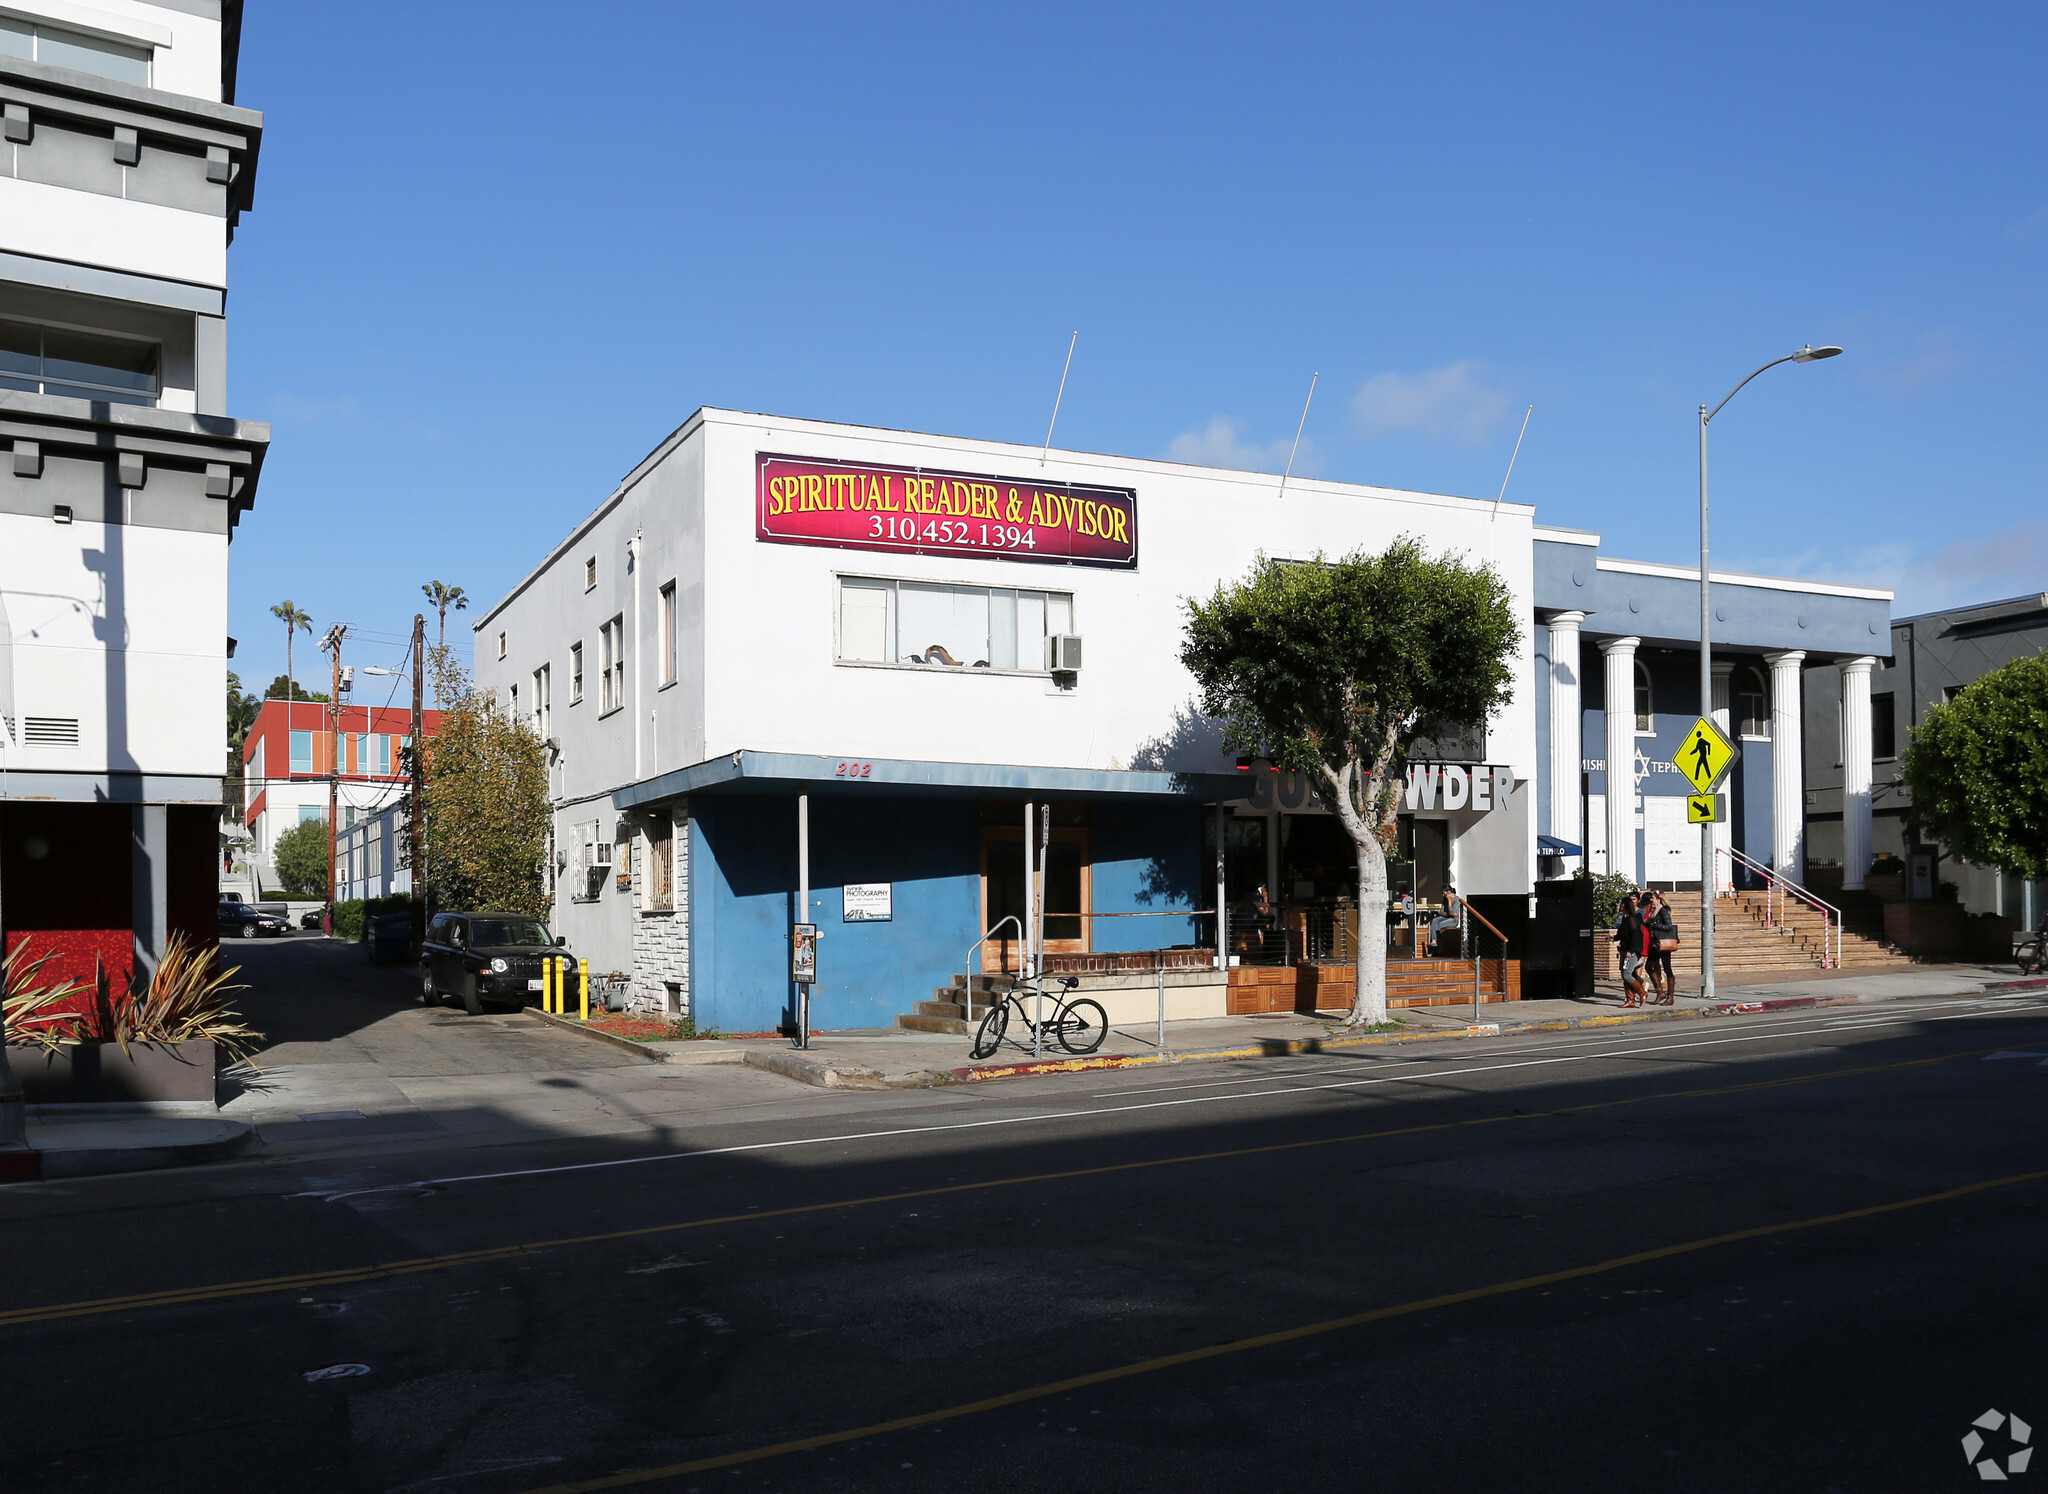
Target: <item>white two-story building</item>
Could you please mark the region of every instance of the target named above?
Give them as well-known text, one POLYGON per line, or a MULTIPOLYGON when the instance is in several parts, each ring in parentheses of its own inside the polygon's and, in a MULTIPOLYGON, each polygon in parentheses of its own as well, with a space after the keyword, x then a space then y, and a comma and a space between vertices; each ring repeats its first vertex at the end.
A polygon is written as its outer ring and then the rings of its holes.
POLYGON ((223 757, 229 539, 252 502, 269 430, 229 414, 226 365, 227 251, 239 217, 252 201, 262 117, 234 103, 240 0, 6 0, 0 7, 0 664, 0 922, 10 949, 25 941, 60 952, 60 971, 90 978, 96 959, 116 982, 153 961, 174 929, 212 940, 223 757))
MULTIPOLYGON (((706 409, 669 436, 475 626, 477 678, 530 719, 551 748, 555 922, 596 971, 629 972, 635 999, 729 1031, 766 1030, 788 1019, 790 924, 822 926, 813 1020, 820 1027, 880 1026, 968 968, 971 945, 1007 914, 1022 912, 1024 806, 1051 806, 1045 861, 1045 949, 1052 954, 1112 954, 1212 944, 1219 831, 1232 905, 1269 886, 1274 904, 1329 914, 1352 892, 1353 855, 1341 828, 1299 781, 1248 781, 1197 711, 1194 682, 1179 662, 1185 599, 1249 574, 1259 555, 1285 558, 1381 549, 1405 534, 1495 566, 1532 620, 1532 511, 1522 506, 1295 478, 1134 459, 706 409), (799 908, 799 804, 807 814, 808 902, 799 908)), ((1536 866, 1530 785, 1536 773, 1532 628, 1516 660, 1515 705, 1441 749, 1443 792, 1404 818, 1405 849, 1420 892, 1527 893, 1536 866)), ((976 970, 1016 964, 1017 944, 999 937, 973 957, 976 970)))

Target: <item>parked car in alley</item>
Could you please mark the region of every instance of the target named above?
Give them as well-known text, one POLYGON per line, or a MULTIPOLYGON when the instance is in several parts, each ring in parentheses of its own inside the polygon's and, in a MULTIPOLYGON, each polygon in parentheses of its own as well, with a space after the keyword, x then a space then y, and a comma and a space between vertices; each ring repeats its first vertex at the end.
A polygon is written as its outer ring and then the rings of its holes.
POLYGON ((291 934, 291 927, 287 920, 241 901, 222 898, 218 907, 218 931, 221 938, 237 937, 247 939, 262 937, 282 937, 291 934))
POLYGON ((542 961, 548 957, 565 959, 566 938, 551 937, 541 919, 506 913, 437 913, 428 928, 421 956, 422 996, 427 1007, 440 1006, 444 1000, 459 1001, 471 1015, 481 1014, 485 1003, 519 1005, 542 992, 542 961))

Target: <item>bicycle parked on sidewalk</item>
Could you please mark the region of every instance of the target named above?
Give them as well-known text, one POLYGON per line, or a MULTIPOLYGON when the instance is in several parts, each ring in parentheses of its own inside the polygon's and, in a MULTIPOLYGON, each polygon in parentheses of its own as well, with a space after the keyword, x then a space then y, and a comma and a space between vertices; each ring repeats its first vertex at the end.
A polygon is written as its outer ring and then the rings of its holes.
POLYGON ((1016 1040, 1020 1046, 1044 1046, 1054 1041, 1068 1053, 1079 1055, 1090 1053, 1100 1046, 1107 1032, 1105 1008, 1091 998, 1068 998, 1067 994, 1079 983, 1075 977, 1017 977, 1013 977, 1011 987, 994 1000, 977 1029, 971 1056, 979 1061, 995 1054, 1006 1036, 1013 1010, 1025 1036, 1016 1040), (1052 1016, 1040 1024, 1034 1024, 1027 997, 1053 1003, 1052 1016), (1047 982, 1056 982, 1062 989, 1060 995, 1047 992, 1047 982))
POLYGON ((2048 946, 2044 946, 2044 933, 2036 932, 2016 946, 2015 951, 2019 972, 2023 976, 2043 973, 2048 970, 2048 946))

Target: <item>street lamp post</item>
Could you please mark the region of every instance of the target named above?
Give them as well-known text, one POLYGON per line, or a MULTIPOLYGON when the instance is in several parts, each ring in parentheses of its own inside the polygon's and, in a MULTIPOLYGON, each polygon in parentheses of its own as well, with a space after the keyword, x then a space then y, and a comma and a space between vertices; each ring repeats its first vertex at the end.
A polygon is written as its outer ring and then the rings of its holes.
MULTIPOLYGON (((1804 363, 1838 356, 1844 349, 1833 344, 1816 348, 1810 345, 1762 365, 1734 387, 1711 411, 1703 403, 1699 408, 1700 613, 1699 658, 1701 716, 1712 719, 1711 614, 1709 561, 1708 424, 1742 388, 1763 372, 1785 362, 1804 363)), ((1701 999, 1710 1002, 1715 995, 1713 909, 1717 889, 1714 856, 1714 824, 1701 824, 1701 962, 1702 968, 1701 999)))

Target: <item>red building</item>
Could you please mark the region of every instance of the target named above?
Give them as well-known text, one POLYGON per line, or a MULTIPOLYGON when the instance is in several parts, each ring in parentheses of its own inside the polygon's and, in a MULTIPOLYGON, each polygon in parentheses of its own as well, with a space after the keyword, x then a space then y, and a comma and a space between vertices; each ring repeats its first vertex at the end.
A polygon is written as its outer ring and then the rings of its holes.
MULTIPOLYGON (((411 729, 411 709, 343 704, 332 722, 326 703, 270 700, 263 703, 244 745, 246 821, 252 836, 251 857, 263 879, 266 896, 278 887, 272 855, 277 837, 307 820, 326 820, 329 809, 329 778, 334 774, 340 822, 343 828, 401 798, 406 789, 404 754, 411 729)), ((438 730, 442 712, 425 710, 422 727, 429 737, 438 730)))

